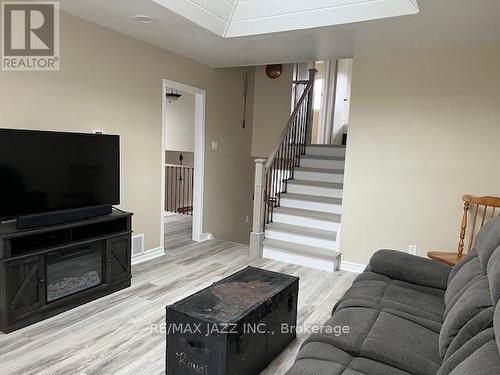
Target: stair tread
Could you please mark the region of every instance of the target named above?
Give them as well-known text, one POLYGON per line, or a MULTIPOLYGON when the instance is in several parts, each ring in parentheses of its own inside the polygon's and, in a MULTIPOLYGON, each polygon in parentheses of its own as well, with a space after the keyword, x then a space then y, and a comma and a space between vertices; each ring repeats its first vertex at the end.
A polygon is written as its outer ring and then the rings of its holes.
POLYGON ((279 213, 308 218, 315 219, 324 220, 336 223, 341 223, 341 215, 326 212, 302 209, 285 207, 278 207, 274 209, 274 214, 279 213))
POLYGON ((337 232, 333 230, 326 230, 307 227, 296 225, 287 224, 281 223, 273 223, 266 225, 266 230, 271 230, 301 235, 323 239, 331 240, 335 241, 337 236, 337 232))
POLYGON ((340 198, 335 198, 320 196, 307 195, 303 194, 289 193, 283 193, 281 196, 282 199, 289 199, 306 201, 330 204, 336 204, 341 205, 342 203, 342 199, 340 198))
POLYGON ((307 154, 300 157, 303 159, 309 159, 324 160, 341 161, 345 161, 345 158, 343 157, 326 156, 318 155, 307 155, 307 154))
POLYGON ((316 187, 320 187, 336 189, 343 189, 343 184, 341 183, 326 182, 320 181, 302 180, 296 179, 292 179, 288 181, 288 184, 297 185, 309 186, 316 187))
POLYGON ((329 148, 339 148, 344 149, 347 147, 344 145, 336 145, 318 144, 307 144, 306 147, 312 147, 329 148))
POLYGON ((285 241, 270 239, 264 239, 264 246, 267 246, 281 250, 297 254, 318 257, 330 260, 335 260, 338 256, 340 253, 332 249, 299 244, 294 243, 285 241))
POLYGON ((340 169, 317 168, 312 167, 297 167, 296 166, 295 171, 314 172, 319 173, 338 174, 344 174, 344 170, 340 169))

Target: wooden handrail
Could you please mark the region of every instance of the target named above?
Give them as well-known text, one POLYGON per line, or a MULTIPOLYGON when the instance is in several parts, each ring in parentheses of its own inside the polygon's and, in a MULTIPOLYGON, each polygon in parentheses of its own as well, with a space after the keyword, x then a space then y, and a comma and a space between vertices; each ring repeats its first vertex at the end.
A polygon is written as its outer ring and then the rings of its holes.
POLYGON ((294 80, 292 83, 296 85, 306 85, 310 83, 310 80, 294 80))
POLYGON ((166 163, 165 166, 168 167, 172 167, 185 168, 189 168, 194 169, 194 167, 185 165, 175 164, 166 163))
POLYGON ((275 158, 278 151, 286 137, 298 114, 301 106, 308 96, 314 85, 314 81, 309 81, 309 82, 304 91, 301 97, 297 103, 292 114, 287 123, 278 141, 276 146, 270 155, 265 165, 265 169, 268 170, 274 161, 275 158))
POLYGON ((498 197, 488 196, 480 197, 476 197, 469 195, 464 195, 462 199, 463 199, 463 201, 470 204, 474 204, 492 207, 496 207, 499 208, 500 206, 500 198, 498 197))

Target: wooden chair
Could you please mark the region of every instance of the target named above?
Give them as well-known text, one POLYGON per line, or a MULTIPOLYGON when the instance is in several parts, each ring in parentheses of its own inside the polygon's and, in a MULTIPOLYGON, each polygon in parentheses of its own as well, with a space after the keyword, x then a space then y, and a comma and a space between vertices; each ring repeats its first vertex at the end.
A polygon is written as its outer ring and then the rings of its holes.
MULTIPOLYGON (((471 249, 477 232, 482 228, 486 221, 496 216, 497 214, 497 210, 500 206, 500 198, 488 196, 486 197, 474 197, 470 195, 463 195, 464 208, 461 222, 460 237, 457 252, 450 252, 430 251, 426 254, 430 258, 447 264, 454 267, 471 249), (468 229, 468 224, 469 214, 471 214, 472 226, 468 229), (467 235, 468 235, 467 253, 464 253, 464 249, 467 235)), ((498 211, 500 215, 500 208, 498 211)))

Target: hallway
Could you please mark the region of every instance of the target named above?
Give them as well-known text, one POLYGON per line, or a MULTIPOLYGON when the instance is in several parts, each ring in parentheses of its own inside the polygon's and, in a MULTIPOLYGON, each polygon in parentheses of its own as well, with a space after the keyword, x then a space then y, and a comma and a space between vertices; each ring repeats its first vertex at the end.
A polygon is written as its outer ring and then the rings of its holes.
POLYGON ((192 224, 193 216, 166 212, 165 216, 164 248, 166 253, 175 248, 181 247, 185 245, 193 244, 192 237, 192 224))

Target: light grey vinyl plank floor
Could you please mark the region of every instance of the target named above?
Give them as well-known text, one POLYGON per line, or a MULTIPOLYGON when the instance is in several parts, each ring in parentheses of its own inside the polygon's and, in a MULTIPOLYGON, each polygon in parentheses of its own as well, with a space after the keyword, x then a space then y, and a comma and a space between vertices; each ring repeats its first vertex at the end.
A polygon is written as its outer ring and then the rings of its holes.
MULTIPOLYGON (((166 217, 166 255, 144 263, 133 266, 132 287, 79 307, 7 335, 0 333, 0 375, 83 375, 108 374, 159 375, 165 372, 165 333, 161 326, 165 317, 165 306, 185 297, 242 268, 251 265, 300 277, 298 326, 322 324, 329 316, 333 306, 351 284, 356 275, 342 271, 330 273, 265 259, 254 261, 248 260, 248 246, 215 240, 199 243, 191 241, 191 226, 190 217, 166 217)), ((293 362, 300 345, 306 335, 302 334, 261 374, 268 375, 283 375, 293 362)))

